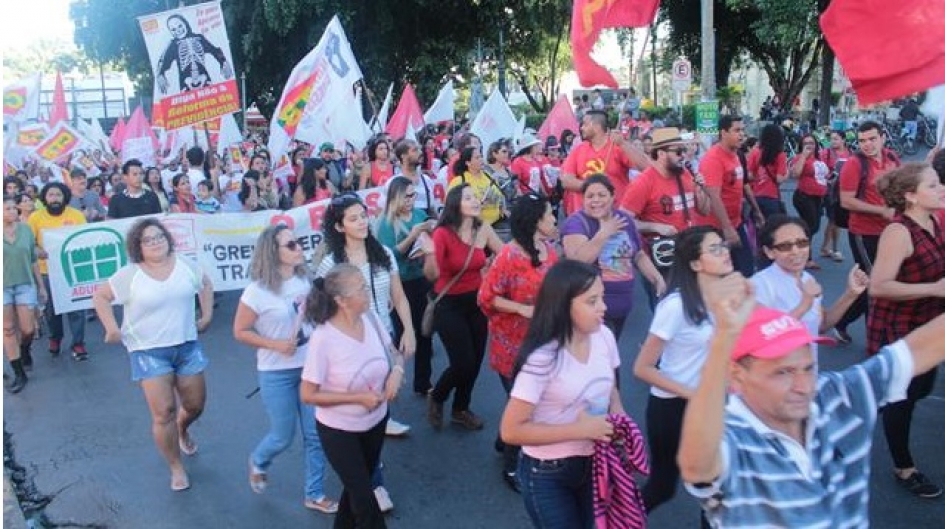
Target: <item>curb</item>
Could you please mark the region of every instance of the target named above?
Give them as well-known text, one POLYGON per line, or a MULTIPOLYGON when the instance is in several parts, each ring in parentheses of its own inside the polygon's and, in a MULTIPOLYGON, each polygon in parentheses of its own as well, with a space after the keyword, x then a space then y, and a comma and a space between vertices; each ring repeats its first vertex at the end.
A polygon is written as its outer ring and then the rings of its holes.
POLYGON ((29 527, 21 509, 13 487, 10 481, 8 473, 4 470, 3 485, 3 527, 10 529, 26 529, 29 527))

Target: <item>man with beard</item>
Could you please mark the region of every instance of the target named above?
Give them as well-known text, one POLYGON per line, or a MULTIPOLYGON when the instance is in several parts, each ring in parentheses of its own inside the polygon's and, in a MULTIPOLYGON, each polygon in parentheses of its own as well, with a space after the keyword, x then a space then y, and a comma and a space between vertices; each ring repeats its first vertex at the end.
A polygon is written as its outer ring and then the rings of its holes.
POLYGON ((122 165, 122 171, 124 187, 120 192, 116 192, 109 202, 108 217, 112 219, 135 217, 144 215, 161 213, 162 209, 158 197, 143 184, 143 169, 142 162, 136 159, 130 159, 122 165))
MULTIPOLYGON (((415 140, 403 139, 394 146, 394 155, 400 163, 394 176, 403 176, 412 182, 416 189, 417 195, 414 201, 414 209, 426 211, 430 219, 437 219, 437 209, 440 205, 434 194, 434 188, 435 182, 424 174, 420 169, 421 148, 415 140)), ((386 199, 387 192, 391 179, 385 184, 381 199, 386 199)))
MULTIPOLYGON (((45 185, 40 192, 39 198, 44 207, 30 215, 28 223, 34 235, 39 251, 39 266, 46 290, 50 295, 44 312, 50 329, 49 346, 49 353, 57 356, 60 352, 60 345, 64 336, 63 315, 56 315, 53 306, 54 292, 51 288, 48 274, 47 253, 44 247, 43 230, 82 224, 86 223, 85 215, 80 211, 68 205, 72 197, 70 189, 64 183, 52 182, 45 185)), ((88 356, 84 341, 86 319, 84 310, 67 313, 72 339, 71 351, 75 360, 84 361, 88 356)))
MULTIPOLYGON (((708 213, 709 201, 703 182, 695 178, 683 165, 687 147, 677 128, 656 129, 652 134, 653 142, 650 157, 654 162, 630 183, 619 206, 632 216, 638 229, 644 237, 654 263, 664 276, 668 273, 672 260, 673 236, 689 227, 700 224, 702 215, 708 213)), ((656 300, 651 294, 651 303, 656 300)))

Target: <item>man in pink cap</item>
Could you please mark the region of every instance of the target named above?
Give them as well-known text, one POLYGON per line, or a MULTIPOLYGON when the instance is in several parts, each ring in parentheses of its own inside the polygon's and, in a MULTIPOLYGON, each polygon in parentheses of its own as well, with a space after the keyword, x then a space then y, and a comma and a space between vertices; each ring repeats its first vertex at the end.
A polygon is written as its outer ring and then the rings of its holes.
POLYGON ((945 361, 945 343, 939 337, 945 333, 945 314, 917 329, 868 360, 840 372, 819 373, 809 344, 819 341, 799 321, 782 312, 756 305, 752 284, 739 274, 733 274, 709 289, 705 296, 716 326, 698 388, 686 407, 678 460, 688 490, 701 501, 706 517, 713 527, 868 527, 870 451, 878 406, 904 398, 910 379, 945 361))

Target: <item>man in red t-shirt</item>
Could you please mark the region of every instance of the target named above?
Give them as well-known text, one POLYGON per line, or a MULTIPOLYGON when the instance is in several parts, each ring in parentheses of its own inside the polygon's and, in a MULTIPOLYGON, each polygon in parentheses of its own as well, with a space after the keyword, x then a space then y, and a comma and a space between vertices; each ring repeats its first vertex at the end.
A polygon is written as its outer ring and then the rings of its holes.
POLYGON ((704 179, 710 203, 710 213, 706 216, 707 223, 722 230, 726 242, 730 245, 733 264, 737 270, 747 277, 754 273, 754 260, 746 231, 742 223, 742 203, 744 196, 744 171, 737 152, 745 138, 745 129, 741 116, 723 115, 719 121, 719 141, 711 147, 699 163, 699 172, 704 179))
POLYGON ((573 147, 562 167, 560 180, 565 192, 565 212, 569 215, 579 210, 582 205, 581 187, 584 179, 591 175, 599 173, 606 175, 615 188, 615 203, 620 203, 625 189, 629 183, 629 170, 635 167, 639 169, 646 168, 650 163, 643 152, 632 147, 621 134, 609 134, 606 112, 589 109, 582 118, 581 131, 583 142, 573 147))
MULTIPOLYGON (((866 121, 857 128, 859 151, 856 156, 850 157, 844 165, 839 176, 839 184, 840 206, 849 211, 848 238, 854 259, 861 269, 869 273, 875 260, 880 235, 894 215, 896 210, 886 205, 876 186, 876 182, 880 176, 900 165, 898 158, 892 153, 884 148, 885 142, 880 125, 873 121, 866 121), (859 193, 863 162, 869 163, 862 194, 859 193)), ((848 343, 852 340, 846 330, 848 325, 866 313, 868 306, 868 296, 864 292, 847 311, 835 327, 835 337, 843 343, 848 343)))

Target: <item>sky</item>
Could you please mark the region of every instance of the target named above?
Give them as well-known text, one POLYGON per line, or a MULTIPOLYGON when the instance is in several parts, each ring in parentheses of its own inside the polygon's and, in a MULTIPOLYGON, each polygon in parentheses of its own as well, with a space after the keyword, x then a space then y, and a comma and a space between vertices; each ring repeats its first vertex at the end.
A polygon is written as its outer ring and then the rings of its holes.
POLYGON ((30 43, 40 40, 63 40, 71 45, 73 41, 73 26, 69 16, 69 10, 70 0, 28 0, 15 3, 15 7, 11 9, 10 2, 5 2, 4 16, 0 18, 0 49, 4 50, 27 47, 30 43))

